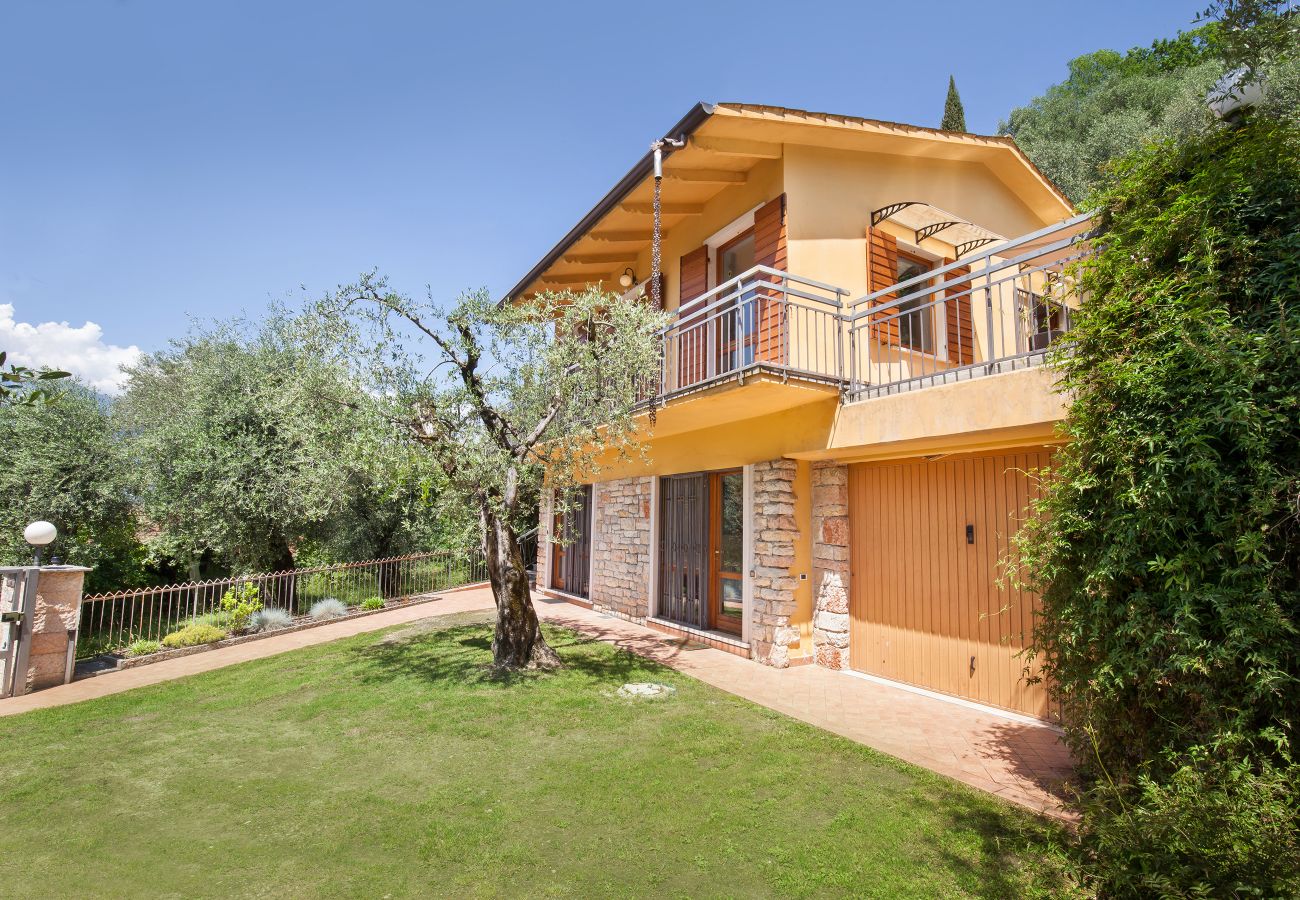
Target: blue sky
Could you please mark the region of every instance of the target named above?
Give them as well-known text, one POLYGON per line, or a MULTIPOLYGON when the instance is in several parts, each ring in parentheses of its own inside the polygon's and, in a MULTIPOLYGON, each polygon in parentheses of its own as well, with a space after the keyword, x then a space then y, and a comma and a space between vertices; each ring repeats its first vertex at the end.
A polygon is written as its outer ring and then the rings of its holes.
POLYGON ((107 345, 155 350, 186 330, 190 319, 253 313, 304 285, 313 295, 376 266, 401 289, 450 296, 483 284, 498 294, 509 288, 645 151, 647 144, 699 100, 766 103, 931 125, 940 118, 949 72, 956 76, 972 131, 992 133, 1005 113, 1064 77, 1067 59, 1103 47, 1125 49, 1185 29, 1204 0, 1172 2, 827 3, 570 3, 262 2, 7 0, 0 8, 0 100, 5 128, 0 147, 0 338, 34 353, 90 354, 107 345))

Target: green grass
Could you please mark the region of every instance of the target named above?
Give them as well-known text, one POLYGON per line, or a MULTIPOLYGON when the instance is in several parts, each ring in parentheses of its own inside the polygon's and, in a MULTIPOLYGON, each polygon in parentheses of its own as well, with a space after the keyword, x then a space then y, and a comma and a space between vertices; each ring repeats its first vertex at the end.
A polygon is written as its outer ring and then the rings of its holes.
POLYGON ((0 799, 6 848, 0 891, 7 896, 759 896, 929 897, 1059 895, 1070 890, 1060 830, 995 800, 567 630, 547 632, 568 666, 557 674, 496 677, 488 671, 490 631, 454 617, 356 637, 89 702, 0 719, 0 799), (614 693, 626 681, 670 682, 678 691, 666 699, 627 701, 614 693))

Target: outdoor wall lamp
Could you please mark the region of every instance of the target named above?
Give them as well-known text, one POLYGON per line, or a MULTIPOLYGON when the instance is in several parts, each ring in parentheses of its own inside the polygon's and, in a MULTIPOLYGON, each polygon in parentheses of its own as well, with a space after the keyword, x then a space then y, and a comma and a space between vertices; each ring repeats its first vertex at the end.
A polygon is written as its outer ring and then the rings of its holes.
POLYGON ((38 520, 27 525, 23 532, 24 540, 35 548, 35 565, 40 566, 40 557, 42 548, 54 541, 57 536, 57 528, 48 521, 38 520))
POLYGON ((622 287, 626 289, 631 288, 637 281, 635 273, 631 267, 627 267, 623 273, 619 277, 619 282, 622 287))

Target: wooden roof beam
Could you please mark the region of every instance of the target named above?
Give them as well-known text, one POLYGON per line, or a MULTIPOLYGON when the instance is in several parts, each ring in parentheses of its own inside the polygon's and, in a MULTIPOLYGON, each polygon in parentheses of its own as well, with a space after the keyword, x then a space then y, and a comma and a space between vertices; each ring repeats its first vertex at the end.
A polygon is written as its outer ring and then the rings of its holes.
POLYGON ((545 274, 538 280, 544 284, 549 284, 560 286, 585 285, 591 283, 599 283, 608 279, 607 275, 599 273, 588 273, 584 274, 545 274))
POLYGON ((621 243, 645 243, 651 241, 652 235, 649 230, 613 230, 609 231, 594 231, 587 235, 588 238, 595 241, 621 243))
POLYGON ((701 184, 716 184, 729 185, 742 184, 747 181, 747 173, 721 170, 695 169, 680 168, 665 172, 665 178, 686 183, 701 184))
MULTIPOLYGON (((661 214, 666 215, 698 215, 703 212, 704 204, 700 203, 661 203, 661 214)), ((653 204, 649 202, 628 202, 620 205, 620 209, 629 213, 649 215, 653 214, 653 204)))
POLYGON ((708 137, 697 135, 690 138, 690 146, 706 152, 721 155, 747 157, 761 159, 779 159, 782 155, 782 145, 778 143, 741 139, 717 137, 708 137))
POLYGON ((636 261, 636 254, 630 251, 623 252, 597 253, 580 253, 563 256, 563 262, 574 264, 596 264, 600 263, 611 264, 630 265, 636 261))

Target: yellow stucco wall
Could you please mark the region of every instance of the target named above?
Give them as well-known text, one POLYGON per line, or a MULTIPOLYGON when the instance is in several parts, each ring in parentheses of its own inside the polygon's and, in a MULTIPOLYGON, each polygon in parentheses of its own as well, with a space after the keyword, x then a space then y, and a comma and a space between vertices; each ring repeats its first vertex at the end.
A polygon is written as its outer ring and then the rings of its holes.
MULTIPOLYGON (((732 419, 723 423, 658 438, 651 429, 644 440, 649 464, 640 459, 618 460, 613 454, 602 460, 600 469, 592 479, 597 482, 637 476, 674 474, 724 469, 777 459, 803 452, 814 452, 826 447, 837 410, 836 394, 821 393, 820 399, 799 406, 749 418, 732 419)), ((748 386, 733 390, 737 405, 742 407, 748 386)))
POLYGON ((826 449, 817 453, 798 454, 804 458, 835 458, 854 459, 887 458, 1021 445, 1028 442, 1057 440, 1055 428, 1065 415, 1068 398, 1057 391, 1053 373, 1042 366, 871 399, 839 407, 826 449))
MULTIPOLYGON (((787 196, 788 254, 790 271, 849 289, 853 298, 867 293, 866 256, 866 231, 872 211, 891 203, 912 200, 926 202, 1011 238, 1051 224, 1038 217, 981 163, 855 152, 794 145, 785 147, 785 192, 787 196)), ((922 246, 940 255, 951 255, 952 246, 932 239, 922 246)), ((910 240, 912 232, 898 228, 895 233, 910 240)))

